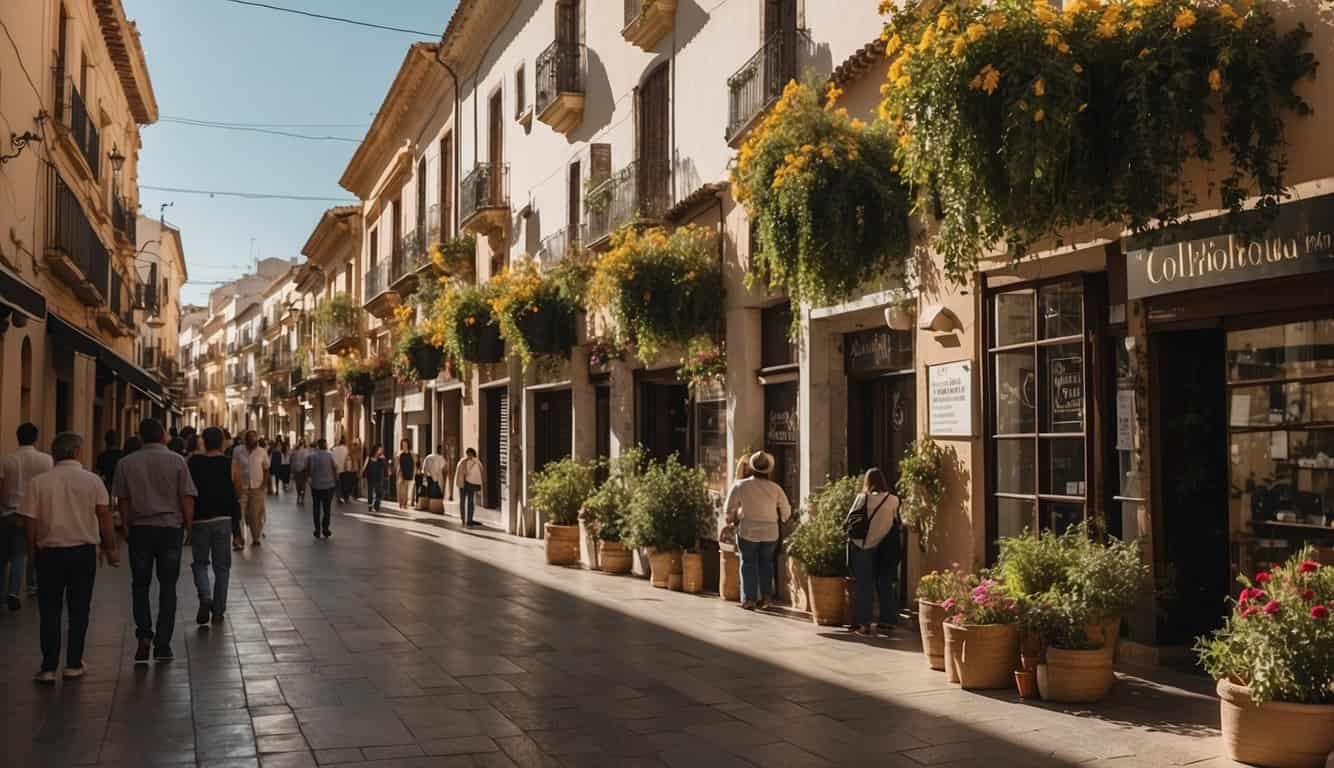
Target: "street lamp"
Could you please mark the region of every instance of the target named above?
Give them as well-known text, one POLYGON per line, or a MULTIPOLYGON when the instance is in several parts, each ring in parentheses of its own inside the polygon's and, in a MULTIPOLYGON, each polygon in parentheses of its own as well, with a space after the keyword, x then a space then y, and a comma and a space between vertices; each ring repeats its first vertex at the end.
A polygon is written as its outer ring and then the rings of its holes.
POLYGON ((115 183, 118 193, 120 185, 121 173, 126 158, 119 150, 117 145, 113 145, 113 149, 108 156, 112 166, 115 183))

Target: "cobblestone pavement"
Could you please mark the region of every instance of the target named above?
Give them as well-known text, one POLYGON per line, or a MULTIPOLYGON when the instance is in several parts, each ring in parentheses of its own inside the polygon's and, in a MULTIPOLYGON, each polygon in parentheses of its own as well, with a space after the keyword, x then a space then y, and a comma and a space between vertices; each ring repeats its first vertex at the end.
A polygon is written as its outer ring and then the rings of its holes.
POLYGON ((193 627, 195 600, 187 566, 182 572, 175 663, 134 668, 128 568, 99 570, 85 680, 37 687, 37 611, 31 601, 16 615, 0 616, 1 728, 4 766, 207 766, 211 768, 343 766, 689 766, 1070 766, 1221 765, 1216 703, 1205 695, 1123 675, 1110 701, 1085 711, 1023 704, 1012 693, 980 694, 949 688, 940 673, 926 670, 913 630, 886 641, 863 641, 787 618, 749 613, 719 599, 654 590, 644 580, 545 566, 540 545, 491 531, 464 532, 453 522, 421 513, 368 515, 361 504, 337 508, 332 541, 313 540, 307 513, 286 500, 270 503, 267 543, 236 560, 226 624, 206 631, 193 627))

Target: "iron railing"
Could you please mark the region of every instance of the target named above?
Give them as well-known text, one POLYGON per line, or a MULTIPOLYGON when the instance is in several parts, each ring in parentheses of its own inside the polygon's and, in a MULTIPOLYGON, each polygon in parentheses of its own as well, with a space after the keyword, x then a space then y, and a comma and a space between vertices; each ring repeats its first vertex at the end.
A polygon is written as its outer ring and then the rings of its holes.
POLYGON ((442 242, 445 238, 444 233, 442 231, 441 210, 439 204, 433 204, 427 210, 425 229, 425 233, 426 245, 428 249, 430 245, 442 242))
POLYGON ((585 198, 585 219, 582 243, 588 245, 600 243, 621 227, 630 224, 660 220, 671 205, 671 169, 669 163, 636 161, 631 163, 588 192, 585 198))
POLYGON ((427 245, 426 229, 423 227, 415 229, 403 237, 398 245, 393 263, 394 268, 390 277, 391 283, 396 283, 405 276, 414 274, 430 261, 427 245))
POLYGON ((391 280, 391 264, 386 262, 374 264, 364 275, 364 303, 369 304, 381 295, 389 291, 391 280))
POLYGON ((137 207, 131 206, 130 201, 118 195, 113 197, 112 212, 112 219, 115 230, 129 243, 137 243, 137 207))
POLYGON ((558 40, 549 45, 538 57, 536 63, 536 84, 535 107, 536 112, 540 117, 560 95, 569 93, 582 95, 585 90, 586 53, 584 44, 558 40))
POLYGON ((237 344, 237 350, 243 350, 253 345, 259 339, 253 331, 251 327, 247 325, 239 333, 237 344))
POLYGON ((769 36, 762 47, 734 74, 728 79, 729 103, 728 121, 724 137, 729 143, 781 96, 786 84, 798 75, 798 52, 809 48, 810 38, 802 29, 777 32, 769 36))
POLYGON ((247 370, 233 370, 228 372, 227 382, 227 386, 232 387, 244 388, 253 386, 254 380, 253 373, 247 370))
POLYGON ((56 97, 55 112, 57 121, 67 129, 87 162, 94 177, 98 177, 100 172, 100 135, 95 123, 89 116, 83 97, 75 86, 73 78, 65 76, 63 70, 57 69, 56 74, 56 97))
POLYGON ((355 337, 359 332, 359 327, 355 320, 344 319, 346 320, 332 320, 325 324, 321 331, 321 337, 325 347, 331 347, 345 340, 355 337))
POLYGON ((149 281, 137 280, 135 286, 135 307, 144 311, 151 315, 159 315, 160 309, 159 292, 156 285, 149 281))
POLYGON ((462 221, 466 221, 480 211, 489 208, 509 208, 509 167, 506 163, 495 167, 490 163, 479 163, 462 182, 460 215, 462 221))
POLYGON ((579 233, 568 228, 563 228, 541 241, 537 255, 539 269, 544 272, 549 270, 561 263, 570 255, 577 251, 579 247, 579 233))
POLYGON ((107 291, 107 304, 111 313, 129 328, 135 327, 134 313, 134 304, 131 299, 128 284, 117 269, 110 270, 107 291))
POLYGON ((105 298, 109 279, 110 263, 109 252, 93 227, 73 190, 67 185, 54 166, 48 166, 46 217, 47 248, 61 253, 75 264, 88 282, 95 286, 105 298))

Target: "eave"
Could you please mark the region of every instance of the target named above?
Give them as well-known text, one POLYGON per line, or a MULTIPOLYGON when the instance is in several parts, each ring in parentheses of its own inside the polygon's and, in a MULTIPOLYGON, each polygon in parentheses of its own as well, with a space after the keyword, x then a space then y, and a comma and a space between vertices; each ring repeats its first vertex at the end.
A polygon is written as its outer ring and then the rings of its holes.
POLYGON ((440 56, 454 67, 461 77, 478 67, 488 47, 501 28, 520 6, 519 0, 460 0, 446 27, 440 43, 440 56))
POLYGON ((159 116, 158 107, 136 24, 127 19, 121 0, 93 0, 104 40, 131 111, 137 123, 143 126, 156 123, 159 116))
POLYGON ((302 254, 307 257, 308 263, 318 263, 346 239, 351 239, 358 231, 353 225, 359 218, 361 212, 359 206, 347 205, 330 208, 323 212, 314 230, 301 250, 302 254))
POLYGON ((885 42, 878 37, 855 51, 834 69, 829 78, 829 82, 836 86, 841 87, 861 77, 885 57, 885 42))
POLYGON ((340 186, 362 199, 368 199, 370 189, 381 174, 385 154, 400 143, 399 128, 407 115, 422 105, 414 98, 437 66, 435 59, 440 43, 414 43, 409 49, 372 123, 341 176, 340 186))

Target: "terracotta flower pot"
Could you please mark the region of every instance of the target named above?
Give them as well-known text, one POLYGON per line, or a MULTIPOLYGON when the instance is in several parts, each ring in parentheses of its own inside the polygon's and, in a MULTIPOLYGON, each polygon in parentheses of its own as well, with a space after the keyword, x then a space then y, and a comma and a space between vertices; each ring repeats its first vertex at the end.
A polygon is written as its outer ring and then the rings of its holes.
POLYGON ((1026 699, 1032 699, 1038 697, 1039 693, 1036 671, 1019 669, 1014 672, 1015 683, 1021 698, 1026 699))
POLYGON ((682 558, 682 590, 687 593, 694 594, 702 593, 704 585, 704 575, 703 556, 698 553, 685 553, 682 558))
POLYGON ((947 622, 943 624, 946 640, 946 651, 964 689, 994 689, 1007 688, 1014 684, 1012 673, 1017 667, 1019 650, 1018 626, 1013 624, 971 625, 957 625, 947 622))
POLYGON ((670 576, 681 574, 681 553, 673 551, 662 552, 652 551, 649 556, 651 574, 650 575, 652 586, 660 588, 670 588, 670 576))
POLYGON ((740 601, 740 585, 739 558, 736 552, 723 550, 720 554, 720 596, 725 600, 735 602, 740 601))
POLYGON ((557 565, 571 565, 579 562, 579 530, 577 525, 558 525, 551 523, 545 523, 544 528, 547 563, 557 565))
POLYGON ((1046 664, 1040 665, 1039 690, 1044 700, 1062 703, 1093 703, 1105 698, 1114 682, 1114 676, 1111 657, 1103 649, 1085 650, 1071 650, 1049 647, 1046 652, 1046 664))
POLYGON ((632 553, 620 542, 610 541, 600 541, 598 548, 598 565, 600 570, 612 574, 625 574, 631 571, 633 563, 632 553))
POLYGON ((817 625, 826 626, 836 626, 842 623, 845 617, 846 603, 845 579, 841 577, 831 577, 809 576, 809 589, 812 605, 812 618, 817 625))
POLYGON ((929 667, 934 670, 945 670, 945 656, 943 622, 946 616, 946 612, 940 603, 924 600, 918 600, 918 607, 919 627, 923 652, 929 667))
POLYGON ((1099 645, 1104 654, 1113 662, 1116 657, 1117 646, 1119 642, 1121 617, 1119 614, 1102 620, 1088 623, 1083 628, 1086 635, 1091 642, 1099 645))
POLYGON ((1321 768, 1326 765, 1327 756, 1334 751, 1334 705, 1307 705, 1272 701, 1258 707, 1251 700, 1248 688, 1221 679, 1216 686, 1221 708, 1222 737, 1227 756, 1235 761, 1273 768, 1321 768))

